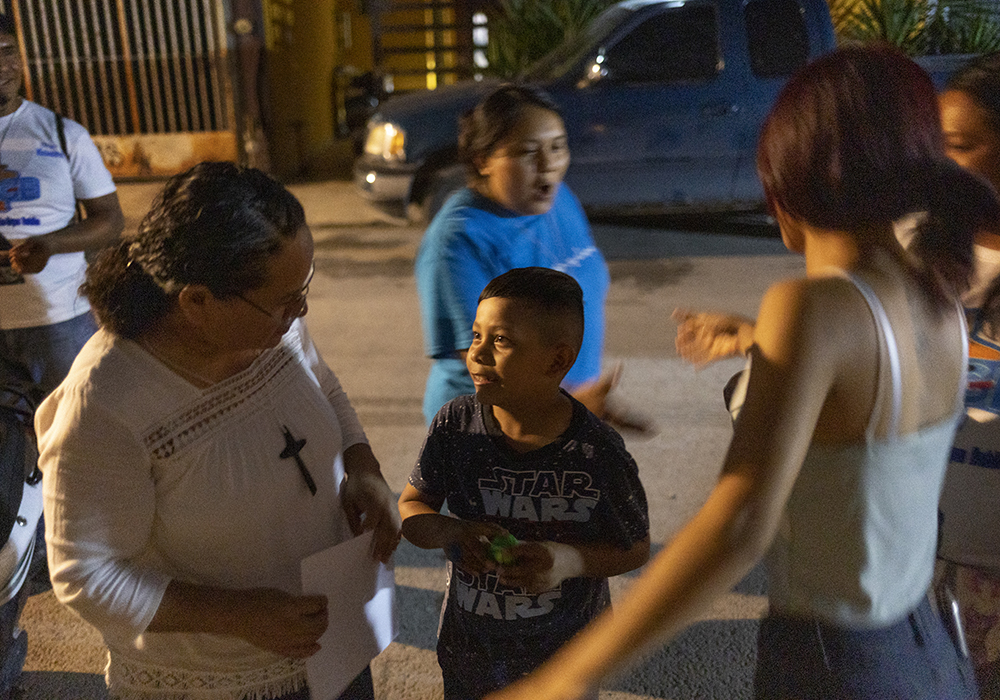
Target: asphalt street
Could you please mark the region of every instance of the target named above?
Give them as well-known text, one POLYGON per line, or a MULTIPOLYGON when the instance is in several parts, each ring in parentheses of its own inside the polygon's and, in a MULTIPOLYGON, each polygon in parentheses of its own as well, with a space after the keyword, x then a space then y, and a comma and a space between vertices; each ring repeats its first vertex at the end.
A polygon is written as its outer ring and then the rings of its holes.
MULTIPOLYGON (((719 221, 601 220, 594 223, 595 237, 610 261, 612 284, 607 305, 606 364, 624 363, 625 370, 614 400, 653 421, 658 433, 650 437, 626 436, 649 498, 653 542, 662 543, 696 511, 715 479, 730 433, 729 417, 721 405, 721 388, 742 363, 730 360, 697 371, 676 357, 670 313, 675 307, 712 308, 753 315, 763 291, 776 279, 803 271, 800 258, 786 254, 772 231, 758 220, 719 221)), ((310 289, 308 323, 318 346, 351 397, 392 489, 401 491, 426 432, 419 406, 429 362, 424 358, 412 266, 422 228, 388 225, 354 193, 349 182, 331 181, 291 186, 303 203, 316 240, 316 275, 310 289)), ((732 700, 749 697, 757 621, 767 606, 762 572, 755 570, 698 623, 605 686, 601 700, 687 699, 732 700)), ((379 699, 436 700, 442 696, 433 646, 445 575, 441 555, 402 544, 396 558, 400 636, 372 665, 379 699)), ((32 597, 23 619, 30 638, 22 700, 102 699, 103 645, 94 630, 59 607, 50 594, 32 597)), ((159 185, 144 183, 119 186, 129 230, 133 230, 159 185)), ((622 576, 612 581, 613 596, 620 596, 634 576, 622 576)))

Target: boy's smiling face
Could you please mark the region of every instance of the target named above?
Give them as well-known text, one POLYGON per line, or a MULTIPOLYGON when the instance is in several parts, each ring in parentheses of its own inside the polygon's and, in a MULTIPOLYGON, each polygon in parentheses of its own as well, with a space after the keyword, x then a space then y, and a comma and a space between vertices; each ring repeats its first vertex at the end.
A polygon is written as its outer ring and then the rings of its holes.
POLYGON ((565 370, 559 360, 560 345, 547 342, 538 326, 538 316, 522 302, 494 296, 479 303, 473 329, 473 342, 466 355, 467 367, 475 385, 477 398, 481 403, 507 409, 533 401, 536 397, 544 399, 556 392, 565 370))

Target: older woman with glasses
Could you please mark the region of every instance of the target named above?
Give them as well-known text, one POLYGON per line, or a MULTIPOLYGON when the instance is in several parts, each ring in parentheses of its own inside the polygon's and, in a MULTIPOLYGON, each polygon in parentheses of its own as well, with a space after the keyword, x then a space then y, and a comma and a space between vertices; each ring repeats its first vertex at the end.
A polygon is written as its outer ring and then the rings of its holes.
MULTIPOLYGON (((308 699, 304 663, 328 625, 326 598, 301 594, 301 559, 368 529, 374 529, 373 556, 387 561, 399 540, 399 525, 393 498, 353 410, 335 375, 319 356, 301 320, 313 271, 313 241, 300 204, 286 189, 260 172, 224 163, 204 163, 170 180, 133 238, 104 253, 89 270, 84 290, 103 327, 82 350, 67 378, 40 408, 37 415, 51 573, 56 596, 101 631, 111 653, 107 677, 111 698, 174 700, 308 699)), ((372 698, 371 676, 366 671, 344 692, 343 698, 372 698)))

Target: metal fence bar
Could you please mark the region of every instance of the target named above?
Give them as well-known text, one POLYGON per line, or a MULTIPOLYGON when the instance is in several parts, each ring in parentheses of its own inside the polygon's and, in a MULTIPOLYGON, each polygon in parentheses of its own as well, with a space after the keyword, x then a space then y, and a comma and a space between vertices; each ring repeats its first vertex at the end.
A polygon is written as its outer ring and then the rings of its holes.
POLYGON ((38 24, 39 20, 36 14, 34 5, 29 1, 25 3, 27 7, 28 31, 24 33, 26 41, 30 39, 34 50, 30 52, 35 58, 30 60, 26 66, 28 71, 35 70, 38 75, 36 97, 31 99, 37 99, 44 104, 52 105, 59 112, 58 95, 51 94, 51 83, 42 79, 45 74, 42 57, 48 53, 48 45, 42 40, 47 40, 47 32, 39 31, 38 24))
POLYGON ((156 30, 155 34, 158 38, 157 47, 158 51, 154 65, 154 69, 160 78, 159 83, 164 103, 163 113, 166 115, 167 127, 164 131, 177 131, 177 113, 173 87, 173 77, 170 70, 170 49, 168 43, 167 33, 164 29, 164 23, 162 13, 162 4, 158 2, 153 2, 156 30))
POLYGON ((135 46, 135 54, 139 68, 139 86, 140 98, 145 108, 147 120, 143 128, 143 132, 154 133, 160 131, 160 125, 162 121, 162 107, 159 100, 159 94, 154 84, 155 78, 155 66, 151 65, 149 57, 150 49, 149 44, 152 31, 148 18, 140 17, 143 13, 137 0, 132 0, 135 46))
MULTIPOLYGON (((105 38, 108 42, 109 52, 105 55, 104 44, 101 37, 97 36, 94 43, 95 49, 94 55, 99 67, 98 74, 105 103, 115 111, 109 115, 108 128, 101 133, 112 133, 124 131, 127 125, 122 97, 126 94, 121 88, 121 83, 119 73, 119 68, 114 51, 114 28, 108 0, 104 0, 104 6, 103 17, 105 18, 107 33, 105 38)), ((102 15, 98 8, 98 0, 90 0, 91 15, 95 20, 95 28, 100 26, 99 19, 102 15)))
MULTIPOLYGON (((23 85, 27 98, 31 101, 33 94, 33 82, 29 66, 26 45, 26 41, 21 40, 19 48, 21 63, 24 68, 24 74, 23 85)), ((20 6, 18 0, 12 0, 10 7, 4 7, 5 11, 11 14, 16 26, 20 27, 22 23, 20 6)))
POLYGON ((184 41, 190 48, 188 55, 191 62, 189 70, 194 83, 192 91, 197 109, 192 111, 196 113, 200 128, 207 130, 212 129, 212 114, 207 83, 210 58, 204 49, 204 38, 200 27, 199 16, 202 9, 199 3, 189 6, 189 14, 184 25, 184 41))
MULTIPOLYGON (((92 130, 102 134, 107 132, 106 120, 101 105, 101 94, 98 88, 94 68, 94 62, 89 59, 93 54, 87 29, 90 25, 84 0, 76 0, 80 22, 79 38, 73 37, 73 47, 79 47, 76 59, 77 65, 82 65, 87 78, 88 91, 81 95, 82 107, 89 106, 91 117, 90 125, 92 130)), ((72 35, 77 34, 74 23, 70 22, 70 30, 72 35)))
POLYGON ((226 64, 225 42, 221 35, 225 22, 225 18, 222 3, 218 0, 203 0, 205 11, 205 17, 210 18, 203 32, 210 81, 212 88, 213 110, 216 117, 214 129, 232 128, 235 124, 235 119, 233 103, 227 92, 225 68, 226 64))
POLYGON ((149 88, 149 79, 146 73, 145 53, 140 39, 142 32, 140 28, 139 9, 135 5, 135 0, 131 0, 130 6, 132 10, 132 33, 130 34, 125 26, 128 14, 126 10, 124 0, 117 0, 121 10, 121 38, 126 67, 133 66, 138 70, 138 80, 134 69, 125 71, 133 72, 132 79, 127 82, 131 87, 129 98, 132 105, 133 115, 136 120, 136 133, 151 132, 155 130, 155 120, 153 116, 153 104, 148 94, 149 88), (141 116, 138 109, 141 104, 142 110, 141 116), (134 37, 135 44, 131 43, 134 37))
POLYGON ((190 129, 205 130, 205 122, 200 117, 199 110, 198 85, 195 61, 193 59, 197 51, 196 42, 192 38, 189 28, 189 14, 191 10, 190 5, 185 12, 181 5, 178 9, 178 23, 180 27, 180 46, 184 47, 181 57, 184 63, 182 73, 185 79, 186 105, 186 113, 190 118, 190 129))
MULTIPOLYGON (((142 133, 142 121, 140 115, 137 85, 134 73, 132 48, 130 44, 124 0, 115 0, 118 13, 118 34, 112 30, 110 16, 108 16, 108 33, 109 37, 117 36, 121 44, 121 59, 125 76, 124 80, 127 90, 131 121, 131 128, 134 133, 142 133)), ((115 71, 116 81, 119 76, 118 71, 115 71)), ((108 0, 104 0, 106 8, 108 0)))
POLYGON ((65 102, 62 113, 66 116, 76 120, 82 120, 81 115, 77 112, 73 97, 73 84, 70 78, 72 63, 71 58, 67 55, 61 18, 53 13, 47 25, 54 29, 56 54, 50 54, 50 62, 54 64, 58 56, 58 66, 52 65, 61 75, 62 79, 63 94, 65 102))
POLYGON ((145 14, 140 2, 136 0, 132 0, 134 21, 137 26, 133 36, 135 43, 135 53, 137 62, 140 67, 139 84, 139 95, 149 115, 143 129, 144 132, 153 133, 161 131, 161 125, 164 121, 162 107, 159 103, 158 80, 155 65, 151 56, 154 52, 151 42, 152 29, 149 18, 145 14))
POLYGON ((77 64, 82 65, 86 78, 86 84, 87 90, 81 94, 81 104, 88 116, 91 131, 99 133, 106 132, 106 116, 102 108, 101 91, 98 86, 97 72, 102 67, 91 59, 94 54, 88 30, 92 21, 88 16, 86 0, 75 0, 78 9, 79 25, 70 24, 73 45, 75 50, 77 64))
POLYGON ((189 72, 184 70, 182 63, 184 55, 188 47, 181 43, 179 39, 178 23, 173 3, 166 3, 166 20, 171 48, 171 56, 176 92, 176 110, 179 120, 179 128, 183 131, 191 131, 192 126, 189 112, 190 108, 190 100, 187 91, 187 81, 190 77, 189 72))

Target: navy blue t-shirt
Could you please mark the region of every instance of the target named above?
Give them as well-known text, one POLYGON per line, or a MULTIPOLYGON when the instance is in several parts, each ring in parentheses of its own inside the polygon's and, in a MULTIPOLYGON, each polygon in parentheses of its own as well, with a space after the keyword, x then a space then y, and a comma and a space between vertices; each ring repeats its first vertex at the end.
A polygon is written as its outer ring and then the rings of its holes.
MULTIPOLYGON (((422 493, 446 499, 451 514, 462 519, 497 523, 521 540, 546 540, 569 544, 607 544, 627 550, 648 535, 648 507, 638 470, 621 437, 571 396, 573 411, 569 429, 553 443, 523 454, 509 448, 491 412, 470 395, 451 400, 435 417, 409 482, 422 493)), ((539 665, 610 603, 607 578, 578 577, 566 580, 552 590, 534 594, 500 584, 495 574, 475 575, 452 563, 438 643, 438 659, 446 673, 465 672, 480 695, 507 685, 539 665)))

